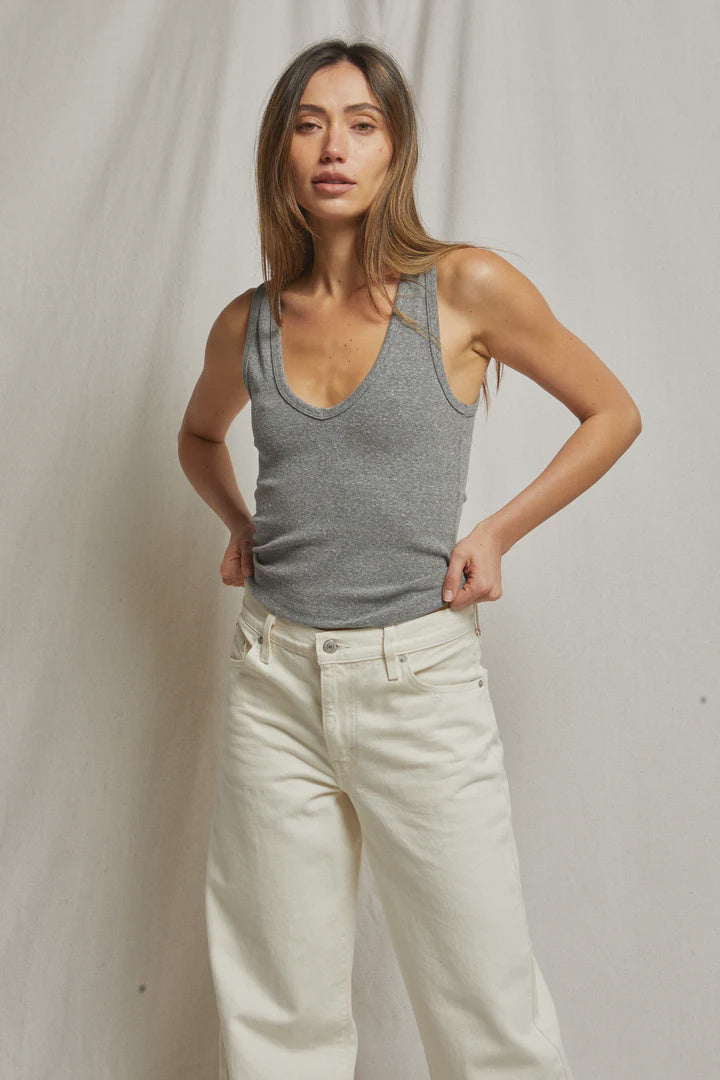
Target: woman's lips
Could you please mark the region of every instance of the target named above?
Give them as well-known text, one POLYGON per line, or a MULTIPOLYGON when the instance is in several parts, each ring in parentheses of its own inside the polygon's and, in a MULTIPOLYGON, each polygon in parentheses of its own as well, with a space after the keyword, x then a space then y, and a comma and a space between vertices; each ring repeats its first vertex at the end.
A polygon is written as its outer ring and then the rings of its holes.
POLYGON ((333 194, 347 191, 351 189, 355 186, 354 182, 345 182, 313 181, 313 186, 321 192, 333 194))

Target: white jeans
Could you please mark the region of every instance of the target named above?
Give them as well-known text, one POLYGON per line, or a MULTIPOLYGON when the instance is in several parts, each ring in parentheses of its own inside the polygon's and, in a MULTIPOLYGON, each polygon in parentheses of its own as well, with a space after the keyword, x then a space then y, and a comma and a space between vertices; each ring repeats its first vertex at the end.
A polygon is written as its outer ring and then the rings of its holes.
POLYGON ((571 1080, 553 1001, 532 950, 522 893, 503 753, 481 651, 477 604, 457 611, 446 608, 390 627, 331 630, 313 628, 272 614, 246 588, 228 663, 217 794, 208 850, 205 898, 209 956, 230 1080, 353 1080, 358 1035, 351 1008, 351 982, 360 855, 364 843, 433 1080, 571 1080))

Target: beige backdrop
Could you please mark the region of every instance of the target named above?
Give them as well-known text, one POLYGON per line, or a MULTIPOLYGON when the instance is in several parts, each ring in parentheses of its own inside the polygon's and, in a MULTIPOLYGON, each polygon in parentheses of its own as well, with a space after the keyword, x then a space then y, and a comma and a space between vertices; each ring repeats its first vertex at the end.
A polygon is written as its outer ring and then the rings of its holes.
MULTIPOLYGON (((188 0, 72 0, 52 5, 6 0, 0 16, 2 153, 2 636, 1 1075, 9 1080, 214 1080, 218 1073, 217 1019, 206 951, 202 884, 216 763, 221 675, 242 593, 219 580, 227 530, 184 479, 175 438, 213 319, 231 298, 261 280, 252 164, 259 117, 272 83, 293 54, 322 36, 364 34, 392 49, 412 82, 420 109, 422 156, 417 201, 432 234, 495 246, 536 283, 558 316, 615 370, 640 406, 645 429, 626 457, 589 492, 518 543, 504 559, 503 598, 482 608, 484 647, 506 757, 527 907, 536 953, 549 981, 577 1080, 709 1080, 718 1059, 718 547, 718 8, 709 2, 357 2, 193 3, 188 0)), ((575 429, 575 417, 533 383, 508 368, 487 422, 479 409, 461 535, 525 487, 575 429)), ((423 1052, 372 882, 364 868, 353 991, 361 1042, 357 1080, 427 1080, 423 1052)), ((247 408, 228 436, 241 486, 252 508, 256 464, 247 408)))

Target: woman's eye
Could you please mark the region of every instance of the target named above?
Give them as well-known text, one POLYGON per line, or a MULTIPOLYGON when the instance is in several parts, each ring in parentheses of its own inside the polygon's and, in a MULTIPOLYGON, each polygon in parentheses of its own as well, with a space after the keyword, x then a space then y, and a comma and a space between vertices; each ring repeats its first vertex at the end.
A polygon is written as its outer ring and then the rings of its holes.
MULTIPOLYGON (((295 129, 300 132, 301 131, 319 127, 318 125, 311 122, 303 122, 295 129)), ((371 123, 367 122, 361 122, 354 127, 361 128, 369 129, 369 131, 375 130, 375 126, 371 123)), ((362 133, 368 133, 367 131, 362 133)))

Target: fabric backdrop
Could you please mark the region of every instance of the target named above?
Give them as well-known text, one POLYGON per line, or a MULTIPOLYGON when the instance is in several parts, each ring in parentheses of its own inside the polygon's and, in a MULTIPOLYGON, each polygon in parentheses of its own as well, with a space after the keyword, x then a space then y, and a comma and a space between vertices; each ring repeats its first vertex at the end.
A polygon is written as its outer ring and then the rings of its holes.
MULTIPOLYGON (((411 81, 420 111, 422 161, 417 188, 420 211, 431 234, 496 247, 538 286, 555 313, 617 373, 639 405, 645 429, 625 457, 586 494, 518 542, 503 560, 503 597, 481 607, 484 647, 506 758, 527 908, 536 953, 550 984, 576 1080, 708 1080, 718 1060, 718 573, 718 7, 707 0, 681 2, 415 2, 193 3, 188 0, 65 0, 63 4, 4 2, 1 15, 2 225, 2 749, 1 1076, 10 1080, 216 1080, 219 1031, 206 951, 202 885, 215 775, 222 671, 242 591, 224 586, 218 573, 228 531, 191 488, 178 463, 176 436, 213 320, 230 299, 261 280, 253 172, 257 126, 272 83, 296 51, 323 37, 364 35, 392 50, 411 81)), ((576 427, 576 418, 535 384, 508 368, 487 417, 479 409, 461 535, 513 497, 541 471, 576 427)), ((364 865, 353 988, 360 1041, 358 1080, 425 1080, 428 1069, 370 875, 364 865)), ((238 479, 251 508, 256 469, 248 406, 228 434, 238 479)))

